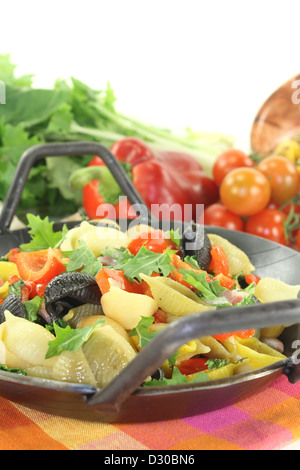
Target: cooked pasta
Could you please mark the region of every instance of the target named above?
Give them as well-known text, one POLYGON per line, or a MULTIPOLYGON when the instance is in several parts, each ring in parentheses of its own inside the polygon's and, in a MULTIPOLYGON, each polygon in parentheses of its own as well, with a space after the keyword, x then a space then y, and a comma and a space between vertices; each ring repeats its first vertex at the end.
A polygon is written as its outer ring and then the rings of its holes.
MULTIPOLYGON (((223 263, 213 260, 206 270, 200 269, 196 257, 181 257, 180 247, 169 234, 163 233, 155 242, 153 229, 146 225, 133 227, 123 233, 116 224, 98 225, 85 221, 78 226, 69 230, 51 253, 56 270, 51 277, 46 269, 49 264, 47 246, 43 252, 29 251, 30 264, 25 268, 34 270, 29 282, 23 274, 25 261, 20 250, 0 262, 0 297, 2 304, 3 320, 0 326, 0 364, 10 369, 19 369, 28 375, 44 379, 104 387, 126 367, 154 336, 158 334, 176 319, 198 312, 206 312, 256 301, 264 302, 296 298, 300 288, 272 278, 258 279, 257 283, 241 287, 241 281, 256 270, 247 254, 222 237, 209 233, 210 246, 218 246, 223 263), (17 296, 24 309, 22 318, 13 309, 10 296, 17 296), (56 297, 61 277, 63 281, 61 297, 52 299, 52 281, 55 281, 56 297), (38 278, 39 270, 43 271, 44 286, 41 292, 38 278)), ((194 380, 217 380, 264 367, 286 358, 283 353, 263 342, 265 338, 279 338, 285 326, 280 325, 260 331, 250 330, 196 338, 182 345, 175 354, 161 365, 164 376, 170 383, 184 383, 194 380)), ((145 386, 161 382, 154 377, 145 380, 145 386)))

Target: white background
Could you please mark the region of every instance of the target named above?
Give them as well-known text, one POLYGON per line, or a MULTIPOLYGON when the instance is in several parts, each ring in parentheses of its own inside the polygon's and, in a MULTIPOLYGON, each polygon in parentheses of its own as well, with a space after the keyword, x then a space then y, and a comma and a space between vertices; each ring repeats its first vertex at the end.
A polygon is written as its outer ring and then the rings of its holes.
POLYGON ((242 0, 205 1, 199 0, 113 0, 57 1, 15 0, 15 2, 0 2, 0 53, 10 53, 14 63, 18 65, 18 73, 35 73, 35 86, 52 87, 56 78, 68 78, 73 76, 98 89, 105 87, 109 80, 117 98, 116 107, 126 114, 152 124, 167 127, 179 133, 189 126, 196 131, 212 131, 232 135, 236 140, 236 145, 247 151, 249 147, 250 128, 255 115, 262 102, 282 83, 300 72, 299 54, 300 44, 300 1, 242 0))

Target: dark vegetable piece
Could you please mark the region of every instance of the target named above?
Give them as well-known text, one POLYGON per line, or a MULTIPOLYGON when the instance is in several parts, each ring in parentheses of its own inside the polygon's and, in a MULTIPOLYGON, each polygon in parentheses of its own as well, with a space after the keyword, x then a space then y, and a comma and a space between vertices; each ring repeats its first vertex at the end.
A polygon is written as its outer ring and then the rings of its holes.
POLYGON ((4 312, 7 310, 12 314, 18 317, 25 318, 26 318, 26 312, 21 300, 16 294, 12 293, 10 293, 5 299, 0 306, 0 323, 2 323, 5 321, 5 317, 4 312))
POLYGON ((184 231, 180 243, 181 257, 184 261, 185 256, 194 256, 196 259, 200 268, 201 269, 207 271, 209 267, 211 260, 211 254, 210 254, 212 247, 209 238, 206 233, 203 226, 192 222, 184 231))
POLYGON ((100 304, 101 293, 95 280, 94 276, 87 274, 76 272, 71 272, 69 273, 64 273, 54 278, 48 285, 45 290, 45 308, 49 315, 52 322, 66 315, 70 309, 77 307, 86 303, 93 304, 100 304))

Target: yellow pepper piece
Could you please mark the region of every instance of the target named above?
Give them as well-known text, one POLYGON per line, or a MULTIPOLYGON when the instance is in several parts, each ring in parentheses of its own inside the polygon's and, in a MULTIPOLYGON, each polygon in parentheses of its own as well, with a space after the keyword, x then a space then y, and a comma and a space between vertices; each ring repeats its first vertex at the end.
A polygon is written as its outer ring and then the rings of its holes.
POLYGON ((10 276, 16 276, 20 277, 16 264, 12 262, 0 261, 0 278, 5 282, 7 281, 10 276))
POLYGON ((8 296, 9 290, 9 285, 7 281, 0 287, 0 299, 4 299, 3 300, 8 296))

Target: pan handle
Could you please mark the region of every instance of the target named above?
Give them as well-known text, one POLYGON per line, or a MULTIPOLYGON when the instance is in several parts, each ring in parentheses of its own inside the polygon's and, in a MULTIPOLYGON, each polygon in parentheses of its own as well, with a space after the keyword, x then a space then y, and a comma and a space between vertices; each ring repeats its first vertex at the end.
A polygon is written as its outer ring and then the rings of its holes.
MULTIPOLYGON (((214 311, 200 312, 179 319, 171 323, 156 336, 137 355, 107 386, 91 396, 82 397, 86 403, 97 410, 114 413, 119 411, 123 402, 142 385, 146 378, 154 373, 166 359, 172 356, 181 345, 198 337, 210 336, 226 332, 254 328, 260 328, 282 324, 293 324, 300 323, 300 299, 276 302, 257 305, 253 304, 237 308, 231 307, 214 311)), ((291 383, 297 382, 300 378, 300 370, 296 360, 290 358, 278 362, 267 368, 273 370, 283 369, 283 373, 287 375, 291 383)))
POLYGON ((98 155, 104 162, 109 169, 124 193, 128 198, 130 203, 136 208, 140 208, 142 216, 150 220, 150 216, 148 208, 128 177, 120 164, 110 150, 101 144, 94 142, 72 142, 43 144, 31 147, 23 153, 19 162, 13 179, 4 202, 0 218, 0 234, 8 230, 15 214, 30 171, 35 162, 46 157, 72 156, 77 157, 83 155, 98 155))

